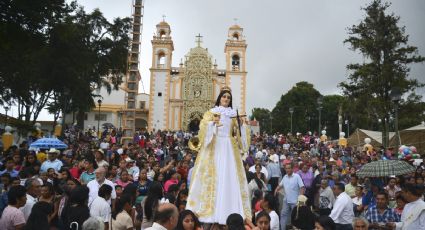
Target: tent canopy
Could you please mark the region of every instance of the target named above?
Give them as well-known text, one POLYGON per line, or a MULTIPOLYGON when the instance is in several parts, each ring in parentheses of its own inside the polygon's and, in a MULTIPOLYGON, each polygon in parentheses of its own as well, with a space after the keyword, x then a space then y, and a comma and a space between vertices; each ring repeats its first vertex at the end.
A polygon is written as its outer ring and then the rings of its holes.
MULTIPOLYGON (((349 146, 356 147, 361 147, 365 144, 364 139, 366 138, 370 138, 371 140, 371 145, 376 148, 377 147, 382 146, 382 132, 362 129, 356 129, 354 133, 353 133, 347 138, 349 146)), ((390 140, 394 135, 394 132, 390 132, 389 136, 390 140)))
MULTIPOLYGON (((421 125, 414 126, 404 130, 399 131, 400 141, 401 145, 411 146, 415 146, 417 149, 419 154, 424 154, 425 152, 425 124, 419 124, 421 125)), ((390 140, 390 146, 397 147, 399 146, 398 139, 398 138, 394 136, 390 140)))

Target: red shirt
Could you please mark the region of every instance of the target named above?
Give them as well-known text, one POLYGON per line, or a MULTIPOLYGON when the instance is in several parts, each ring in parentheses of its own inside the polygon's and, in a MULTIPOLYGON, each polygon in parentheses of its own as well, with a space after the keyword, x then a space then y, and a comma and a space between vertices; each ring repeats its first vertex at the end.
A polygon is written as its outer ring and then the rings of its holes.
POLYGON ((143 139, 140 139, 138 145, 139 143, 140 148, 145 148, 145 139, 141 138, 143 139))
POLYGON ((69 171, 72 177, 78 180, 79 179, 82 172, 78 167, 74 167, 70 169, 69 170, 69 171))
POLYGON ((180 167, 178 167, 176 171, 180 174, 182 179, 186 179, 188 175, 188 168, 180 167))

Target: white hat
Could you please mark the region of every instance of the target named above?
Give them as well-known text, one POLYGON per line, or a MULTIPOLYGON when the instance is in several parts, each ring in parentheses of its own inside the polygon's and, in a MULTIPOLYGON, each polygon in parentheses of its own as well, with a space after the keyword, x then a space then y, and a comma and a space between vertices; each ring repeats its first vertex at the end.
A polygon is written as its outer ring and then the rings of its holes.
POLYGON ((307 197, 303 195, 299 195, 298 197, 298 201, 297 199, 298 203, 304 203, 305 204, 306 203, 308 198, 307 197))
POLYGON ((132 163, 136 161, 132 159, 128 157, 129 158, 127 158, 124 160, 128 163, 132 163))
POLYGON ((48 152, 49 153, 54 153, 59 154, 60 152, 60 151, 54 148, 50 148, 48 152))
POLYGON ((274 154, 269 157, 270 161, 275 162, 273 163, 278 163, 279 162, 279 158, 278 155, 274 154))
POLYGON ((123 152, 123 149, 121 148, 117 150, 117 152, 120 156, 123 152))

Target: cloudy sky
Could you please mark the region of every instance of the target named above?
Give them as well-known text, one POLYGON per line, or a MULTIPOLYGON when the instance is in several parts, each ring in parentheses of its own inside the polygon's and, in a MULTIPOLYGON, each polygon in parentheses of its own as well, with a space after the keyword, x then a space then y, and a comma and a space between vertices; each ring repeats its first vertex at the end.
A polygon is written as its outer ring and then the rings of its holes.
MULTIPOLYGON (((162 16, 166 15, 166 21, 170 24, 174 43, 173 66, 177 66, 181 59, 195 44, 195 36, 199 33, 204 36, 203 44, 218 62, 219 67, 223 68, 225 63, 224 48, 228 27, 234 24, 234 17, 244 29, 244 34, 248 43, 247 56, 248 81, 247 86, 247 101, 248 111, 255 107, 273 108, 281 96, 299 81, 309 81, 323 94, 336 94, 340 92, 336 85, 348 76, 346 64, 361 61, 361 56, 350 50, 342 41, 347 38, 347 27, 360 22, 364 16, 364 12, 360 9, 371 1, 311 0, 265 0, 261 1, 243 0, 145 0, 144 26, 142 35, 141 62, 140 68, 145 92, 149 92, 149 69, 151 62, 151 41, 156 24, 162 20, 162 16)), ((410 44, 418 47, 420 55, 425 55, 425 0, 393 0, 390 10, 401 17, 400 25, 405 25, 410 44)), ((132 11, 132 0, 78 0, 79 4, 83 5, 88 12, 98 7, 108 19, 130 16, 132 11)), ((411 77, 425 82, 425 64, 417 64, 412 67, 411 77)), ((423 88, 419 93, 425 95, 423 88)))

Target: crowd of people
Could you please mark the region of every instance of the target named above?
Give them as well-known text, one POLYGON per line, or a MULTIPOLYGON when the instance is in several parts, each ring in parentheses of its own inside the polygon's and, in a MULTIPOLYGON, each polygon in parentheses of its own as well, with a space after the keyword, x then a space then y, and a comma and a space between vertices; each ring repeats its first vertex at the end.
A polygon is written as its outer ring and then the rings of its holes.
POLYGON ((388 158, 388 153, 383 151, 341 146, 311 133, 303 135, 263 134, 252 135, 251 145, 247 153, 241 153, 249 189, 253 219, 244 219, 238 213, 228 216, 226 226, 200 223, 196 214, 186 208, 192 172, 196 159, 196 153, 187 147, 192 134, 187 132, 158 131, 154 132, 138 131, 130 144, 120 145, 120 130, 105 130, 99 139, 91 130, 84 132, 73 126, 66 130, 64 142, 69 146, 65 150, 51 149, 30 150, 27 141, 2 152, 0 174, 0 229, 104 229, 123 230, 136 229, 189 230, 212 229, 259 229, 264 230, 307 229, 425 229, 424 185, 425 167, 421 163, 415 172, 405 175, 382 178, 357 177, 356 172, 369 162, 388 158), (412 217, 404 214, 416 204, 424 208, 412 217))

